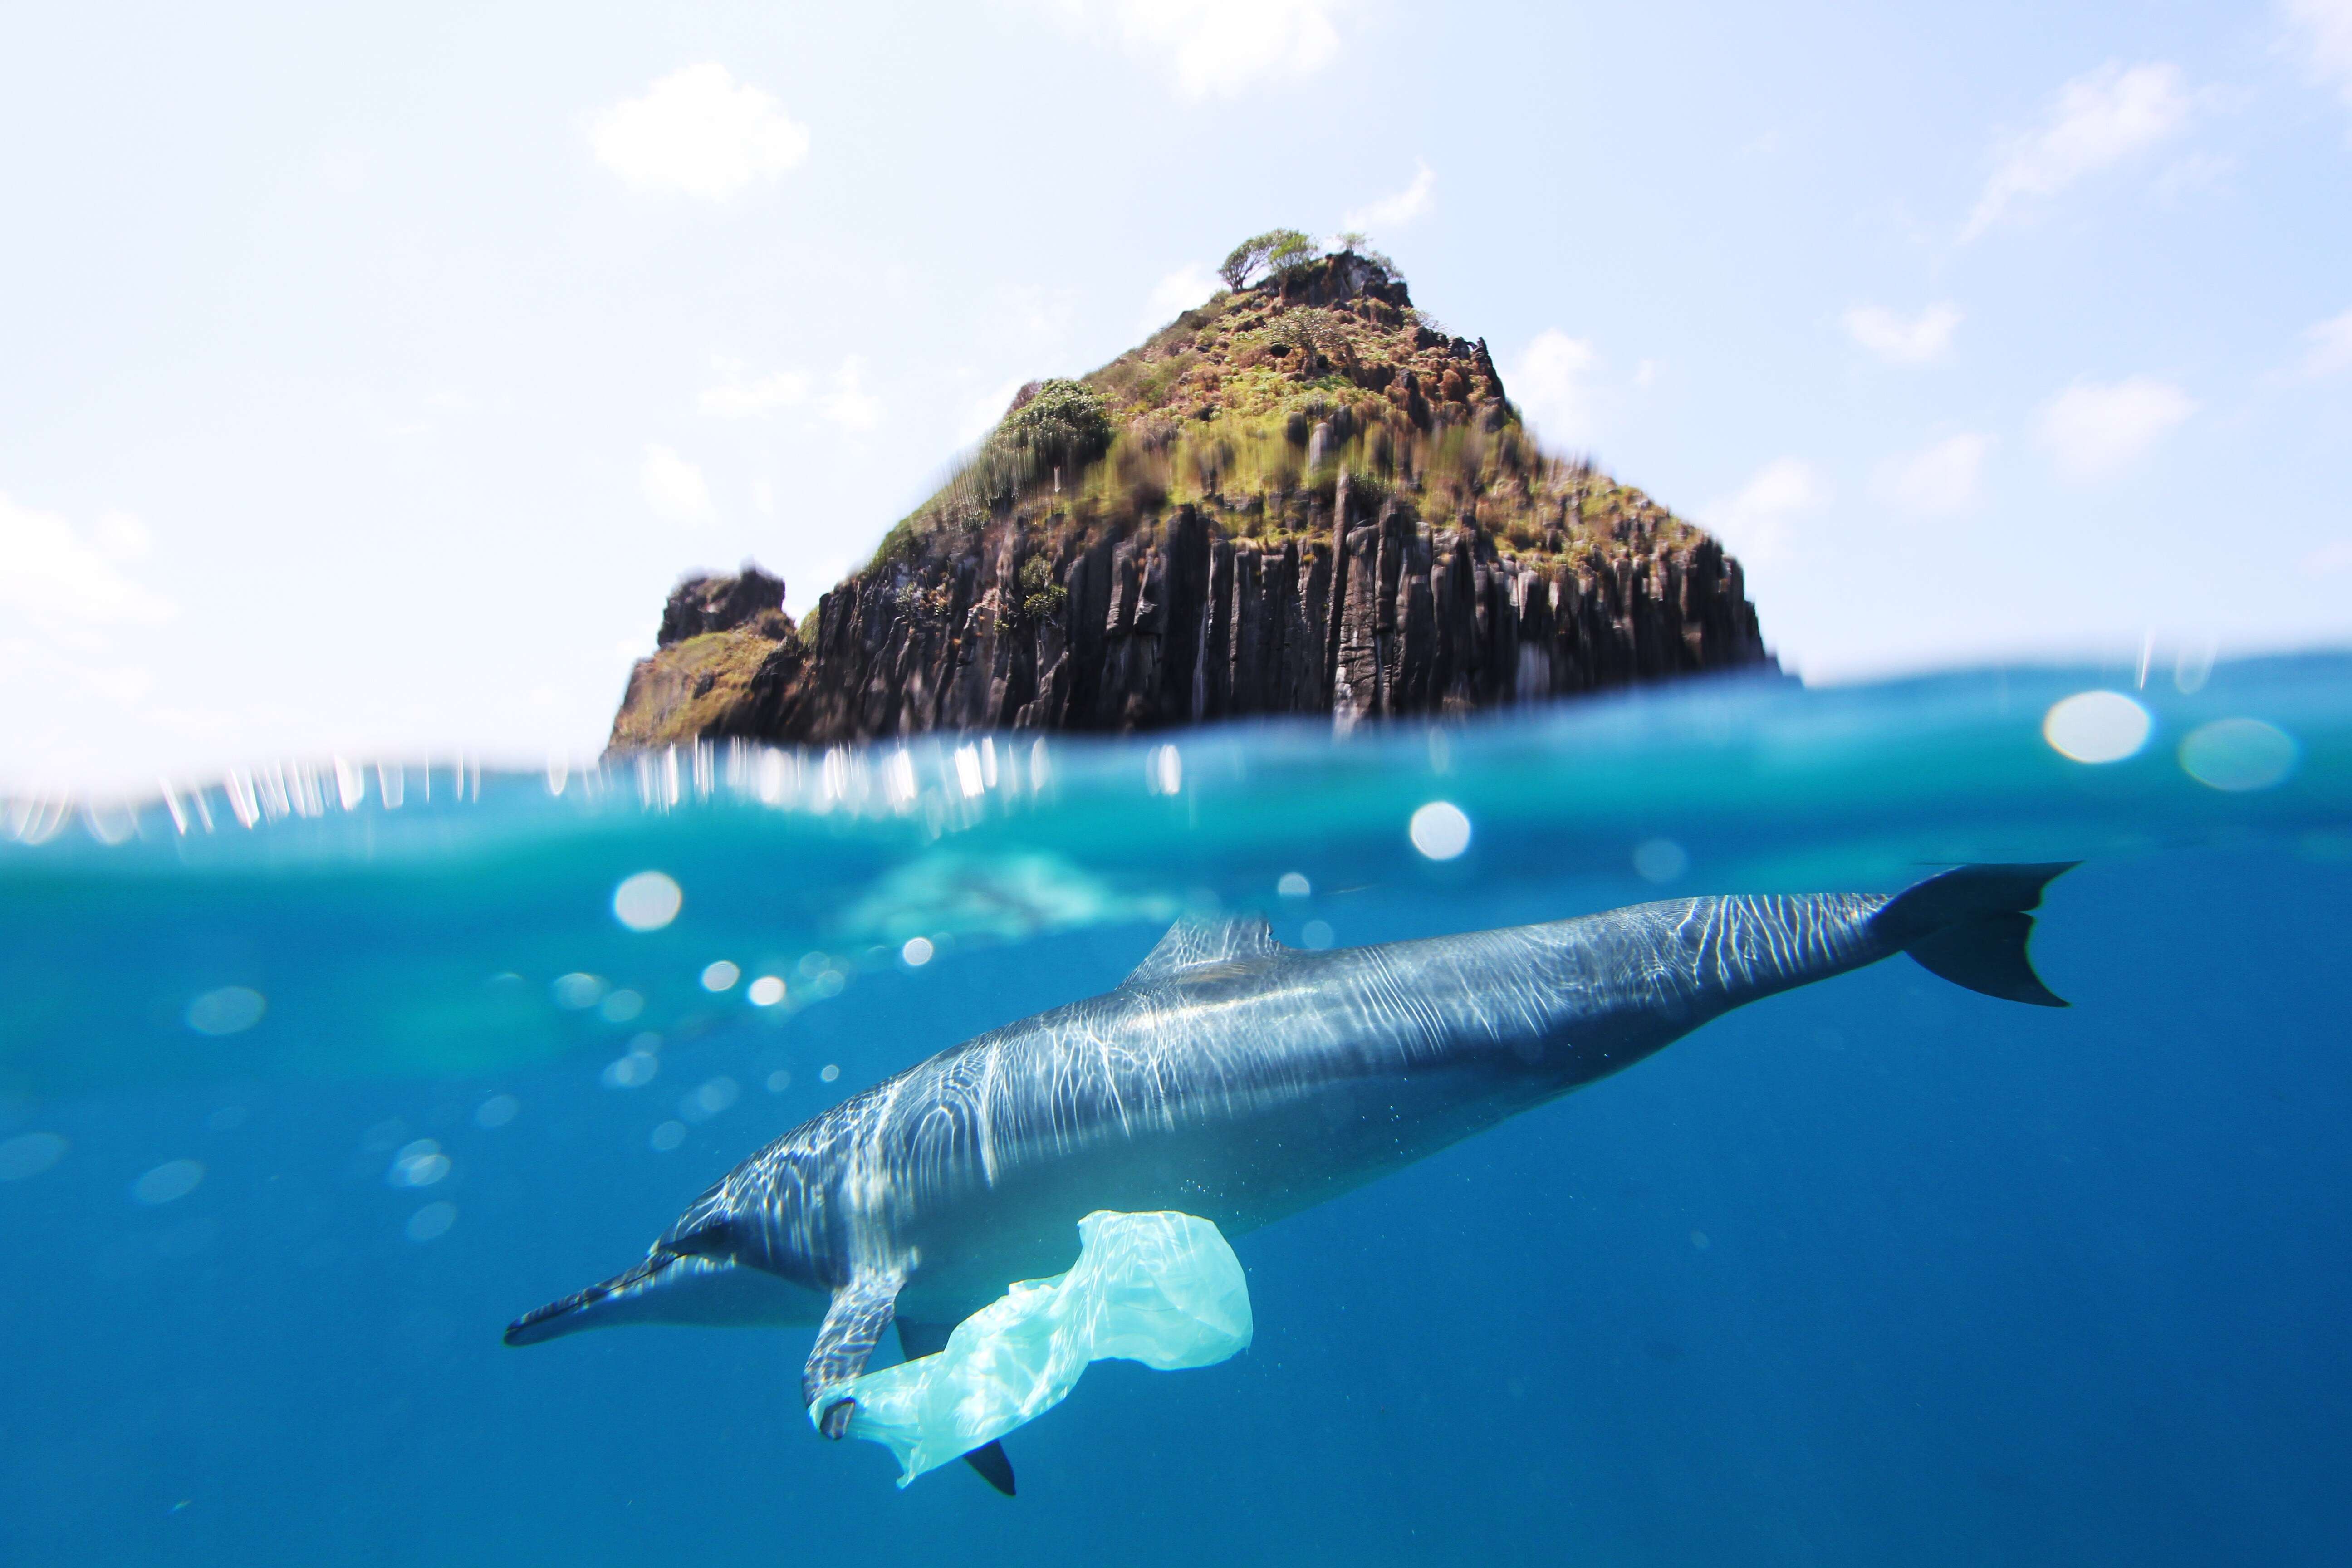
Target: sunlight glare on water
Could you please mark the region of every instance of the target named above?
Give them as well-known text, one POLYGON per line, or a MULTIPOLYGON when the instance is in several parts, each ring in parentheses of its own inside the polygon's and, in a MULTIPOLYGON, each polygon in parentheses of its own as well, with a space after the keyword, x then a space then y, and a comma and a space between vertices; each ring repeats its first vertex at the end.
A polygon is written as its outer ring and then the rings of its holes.
POLYGON ((2053 750, 2077 762, 2096 764, 2118 763, 2137 753, 2147 742, 2154 723, 2151 716, 2141 704, 2122 693, 2107 690, 2092 690, 2073 695, 2052 705, 2043 720, 2042 733, 2053 750))

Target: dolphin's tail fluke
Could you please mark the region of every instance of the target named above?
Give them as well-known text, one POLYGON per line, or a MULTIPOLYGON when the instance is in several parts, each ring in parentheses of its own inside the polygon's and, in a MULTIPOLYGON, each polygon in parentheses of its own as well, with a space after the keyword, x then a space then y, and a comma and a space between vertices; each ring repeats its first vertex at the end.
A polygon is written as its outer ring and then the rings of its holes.
POLYGON ((2032 967, 2026 947, 2035 923, 2030 911, 2038 907, 2046 884, 2080 862, 1963 866, 1915 885, 1890 901, 1873 920, 1890 942, 1932 973, 1964 987, 1990 996, 2032 1005, 2059 1007, 2070 1005, 2044 984, 2032 967))

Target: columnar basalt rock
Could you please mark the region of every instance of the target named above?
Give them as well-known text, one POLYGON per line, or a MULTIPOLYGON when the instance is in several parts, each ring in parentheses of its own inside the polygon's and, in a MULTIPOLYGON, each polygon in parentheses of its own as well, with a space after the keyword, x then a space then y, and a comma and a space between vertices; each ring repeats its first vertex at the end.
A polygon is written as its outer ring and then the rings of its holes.
MULTIPOLYGON (((1771 665, 1738 567, 1711 539, 1646 557, 1591 558, 1545 570, 1507 554, 1475 529, 1430 530, 1391 497, 1374 513, 1337 506, 1328 537, 1268 543, 1228 535, 1191 505, 1125 532, 1071 533, 1066 519, 950 541, 845 582, 820 600, 812 644, 793 635, 773 641, 725 710, 702 715, 694 732, 818 744, 943 731, 1004 729, 1130 731, 1264 715, 1327 713, 1346 721, 1471 711, 1711 671, 1771 665), (1060 593, 1021 595, 1023 567, 1042 559, 1045 584, 1060 593)), ((640 674, 614 734, 616 745, 657 743, 664 736, 648 674, 640 674)))

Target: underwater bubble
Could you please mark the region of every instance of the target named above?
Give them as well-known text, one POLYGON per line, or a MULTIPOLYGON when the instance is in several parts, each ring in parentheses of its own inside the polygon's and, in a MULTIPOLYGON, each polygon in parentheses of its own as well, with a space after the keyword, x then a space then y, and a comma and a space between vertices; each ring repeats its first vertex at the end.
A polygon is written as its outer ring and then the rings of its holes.
POLYGON ((2063 755, 2083 763, 2101 764, 2125 760, 2143 749, 2153 729, 2153 717, 2139 702, 2121 693, 2101 689, 2079 693, 2061 700, 2046 711, 2042 730, 2046 742, 2063 755))
POLYGON ((66 1152, 68 1146, 67 1140, 54 1133, 37 1131, 0 1141, 0 1182, 23 1180, 44 1173, 55 1166, 66 1152))
POLYGON ((412 1242, 422 1243, 432 1241, 447 1233, 454 1225, 457 1214, 455 1205, 446 1201, 437 1201, 425 1205, 414 1213, 405 1223, 404 1233, 412 1242))
POLYGON ((190 1001, 184 1017, 190 1029, 209 1036, 224 1036, 241 1032, 257 1025, 268 1008, 266 999, 258 991, 244 986, 227 986, 204 993, 190 1001))
POLYGON ((659 1058, 651 1053, 638 1050, 631 1050, 607 1066, 601 1073, 600 1079, 605 1087, 615 1089, 634 1089, 650 1082, 659 1071, 659 1058))
POLYGON ((435 1184, 446 1177, 451 1169, 451 1163, 436 1141, 428 1138, 417 1140, 403 1147, 394 1157, 387 1174, 387 1180, 392 1185, 415 1188, 435 1184))
POLYGON ((648 1140, 650 1147, 656 1152, 671 1152, 681 1146, 687 1135, 687 1128, 683 1122, 674 1120, 662 1122, 652 1131, 648 1140))
POLYGON ((803 977, 813 980, 826 970, 831 963, 829 956, 822 952, 811 952, 801 958, 798 963, 798 969, 803 977))
POLYGON ((362 1148, 367 1152, 378 1153, 388 1152, 405 1140, 407 1130, 405 1122, 398 1118, 392 1118, 372 1125, 362 1136, 362 1148))
POLYGON ((474 1117, 477 1125, 485 1130, 494 1130, 510 1123, 519 1112, 520 1103, 514 1095, 501 1093, 488 1098, 477 1108, 474 1117))
POLYGON ((2178 753, 2180 767, 2196 781, 2216 790, 2235 793, 2265 789, 2280 784, 2294 771, 2300 749, 2293 737, 2271 724, 2250 718, 2230 718, 2208 723, 2191 731, 2182 742, 2178 753))
POLYGON ((675 880, 662 872, 650 870, 633 875, 617 885, 611 900, 615 917, 628 929, 640 931, 656 931, 669 925, 677 917, 682 906, 682 890, 675 880))
POLYGON ((178 1159, 163 1163, 144 1173, 131 1184, 131 1194, 134 1201, 144 1205, 154 1206, 176 1201, 193 1192, 204 1179, 206 1168, 199 1162, 189 1159, 178 1159))
POLYGON ((733 1105, 740 1097, 740 1087, 732 1078, 722 1075, 710 1079, 681 1099, 679 1115, 688 1121, 703 1121, 719 1114, 733 1105))
POLYGON ((768 1075, 766 1081, 767 1088, 772 1094, 782 1094, 790 1089, 793 1078, 788 1069, 779 1068, 768 1075))
POLYGON ((747 992, 749 999, 753 1005, 763 1007, 772 1006, 782 1001, 786 994, 785 983, 782 978, 772 975, 763 975, 753 981, 747 992))
POLYGON ((934 945, 927 937, 916 936, 907 941, 900 949, 900 956, 903 963, 910 968, 920 967, 929 963, 935 952, 934 945))
MULTIPOLYGON (((1163 925, 1178 912, 1175 904, 1162 895, 1129 895, 1055 855, 1032 852, 933 851, 890 870, 839 915, 846 933, 865 940, 896 944, 919 932, 938 942, 942 936, 980 936, 1020 941, 1046 932, 1130 921, 1157 921, 1163 925)), ((833 963, 824 952, 806 953, 799 973, 811 979, 833 963)))
POLYGON ((1329 923, 1318 919, 1307 921, 1301 931, 1301 941, 1307 948, 1316 951, 1327 950, 1334 944, 1335 933, 1329 923))
POLYGON ((1303 899, 1311 895, 1311 883, 1304 874, 1294 871, 1283 874, 1277 881, 1276 889, 1278 896, 1287 899, 1303 899))
POLYGON ((1425 804, 1412 815, 1409 832, 1412 846, 1426 858, 1443 861, 1457 858, 1466 850, 1473 836, 1470 820, 1459 807, 1445 800, 1425 804))
POLYGON ((606 988, 604 981, 596 975, 576 972, 561 976, 551 984, 551 995, 556 1005, 568 1010, 578 1011, 595 1005, 604 995, 606 988))
POLYGON ((741 973, 740 966, 729 961, 721 960, 711 963, 702 970, 699 979, 704 989, 714 994, 726 992, 736 984, 741 973))
POLYGON ((1705 1251, 1711 1247, 1711 1239, 1707 1234, 1701 1230, 1695 1229, 1688 1234, 1690 1243, 1695 1249, 1705 1251))
POLYGON ((217 1132, 232 1131, 243 1126, 248 1118, 245 1107, 235 1105, 218 1107, 206 1117, 205 1125, 208 1130, 217 1132))
POLYGON ((598 1012, 606 1022, 625 1023, 635 1020, 644 1010, 645 999, 641 994, 632 989, 620 989, 613 992, 604 997, 599 1005, 598 1012))
POLYGON ((1147 785, 1154 795, 1171 795, 1181 792, 1182 782, 1182 762, 1180 749, 1172 744, 1163 744, 1151 749, 1147 757, 1147 785))
POLYGON ((840 1076, 840 1069, 837 1064, 826 1064, 820 1071, 819 1076, 822 1081, 828 1083, 835 1082, 840 1076))
POLYGON ((1633 866, 1638 876, 1653 883, 1664 884, 1676 879, 1687 870, 1690 863, 1687 851, 1673 839, 1659 837, 1643 841, 1633 851, 1633 866))

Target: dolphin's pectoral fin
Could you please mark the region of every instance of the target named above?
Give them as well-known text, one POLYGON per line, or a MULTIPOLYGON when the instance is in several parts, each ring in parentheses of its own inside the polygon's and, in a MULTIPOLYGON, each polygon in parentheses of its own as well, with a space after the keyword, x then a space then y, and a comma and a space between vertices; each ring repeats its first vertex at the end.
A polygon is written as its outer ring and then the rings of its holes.
POLYGON ((859 1276, 836 1289, 803 1371, 803 1390, 804 1405, 827 1401, 818 1418, 819 1430, 828 1438, 838 1439, 845 1434, 854 1400, 835 1391, 861 1374, 884 1330, 891 1323, 904 1276, 894 1274, 859 1276))
POLYGON ((1184 918, 1172 926, 1122 984, 1131 985, 1170 979, 1186 970, 1204 965, 1272 957, 1286 950, 1273 937, 1269 921, 1260 914, 1226 919, 1184 918))
MULTIPOLYGON (((1010 1498, 1016 1495, 1015 1476, 1010 1461, 1000 1440, 993 1440, 961 1456, 968 1465, 1000 1493, 1010 1498)), ((908 1361, 933 1354, 944 1350, 951 1331, 947 1325, 915 1322, 902 1317, 896 1321, 902 1350, 908 1361)))

